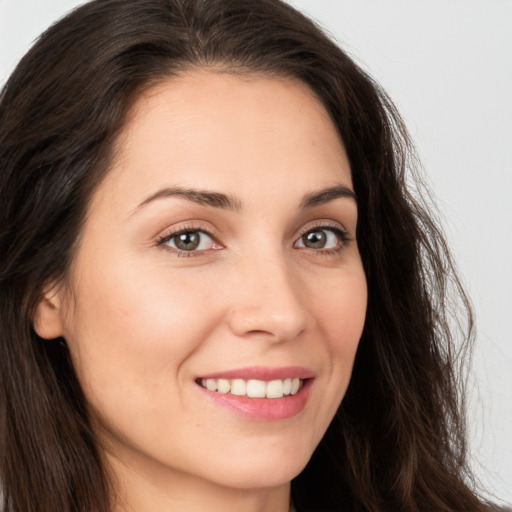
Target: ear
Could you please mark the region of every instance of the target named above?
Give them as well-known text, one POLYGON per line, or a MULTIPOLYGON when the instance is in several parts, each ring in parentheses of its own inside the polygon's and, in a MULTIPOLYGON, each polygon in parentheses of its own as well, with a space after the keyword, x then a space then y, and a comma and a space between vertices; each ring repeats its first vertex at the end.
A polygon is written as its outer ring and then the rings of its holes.
POLYGON ((50 286, 42 295, 36 307, 33 319, 34 330, 41 338, 48 339, 54 339, 64 335, 64 330, 62 304, 60 287, 56 286, 50 286))

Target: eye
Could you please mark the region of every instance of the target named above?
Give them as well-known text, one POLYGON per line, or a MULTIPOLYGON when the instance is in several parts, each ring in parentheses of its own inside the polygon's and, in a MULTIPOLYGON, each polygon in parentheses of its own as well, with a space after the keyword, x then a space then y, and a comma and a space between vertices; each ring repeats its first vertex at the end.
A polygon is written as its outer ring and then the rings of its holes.
POLYGON ((324 227, 318 227, 310 230, 304 233, 296 242, 295 246, 301 248, 305 248, 319 250, 325 250, 341 248, 341 247, 346 239, 346 234, 340 228, 324 227))
POLYGON ((196 251, 202 251, 214 248, 215 243, 211 236, 205 232, 200 230, 188 230, 178 232, 168 236, 159 241, 159 245, 166 245, 171 248, 180 251, 185 251, 189 252, 196 251))

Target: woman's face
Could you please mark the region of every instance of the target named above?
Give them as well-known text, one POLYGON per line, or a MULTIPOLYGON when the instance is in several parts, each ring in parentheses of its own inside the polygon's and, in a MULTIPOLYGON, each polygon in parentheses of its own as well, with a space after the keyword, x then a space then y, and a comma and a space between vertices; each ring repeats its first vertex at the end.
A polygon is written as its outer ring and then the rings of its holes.
MULTIPOLYGON (((153 87, 137 101, 119 140, 112 168, 93 196, 65 293, 52 297, 61 332, 67 342, 100 439, 114 468, 131 468, 154 481, 171 476, 181 482, 195 478, 233 488, 282 486, 301 471, 325 432, 346 391, 365 317, 366 284, 356 240, 357 209, 346 152, 325 109, 306 86, 296 81, 196 71, 153 87)), ((35 326, 44 333, 43 314, 35 326)))

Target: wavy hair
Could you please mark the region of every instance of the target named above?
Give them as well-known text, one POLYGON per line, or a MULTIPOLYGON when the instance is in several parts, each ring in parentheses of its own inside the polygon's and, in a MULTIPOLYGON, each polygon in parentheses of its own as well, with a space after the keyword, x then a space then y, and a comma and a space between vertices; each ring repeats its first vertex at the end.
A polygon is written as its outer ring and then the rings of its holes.
POLYGON ((382 89, 310 20, 281 0, 95 0, 76 9, 44 33, 14 71, 0 95, 0 397, 0 471, 6 509, 27 512, 106 512, 111 510, 112 488, 87 413, 85 401, 63 340, 46 341, 35 335, 31 320, 46 283, 66 278, 91 196, 109 168, 116 140, 130 107, 142 91, 187 69, 212 68, 229 73, 251 73, 299 79, 311 88, 326 108, 345 143, 358 202, 358 243, 368 283, 367 316, 348 391, 327 432, 304 471, 292 483, 292 497, 298 512, 362 511, 447 512, 488 510, 473 491, 466 456, 461 367, 471 336, 471 312, 455 272, 444 240, 433 219, 416 173, 414 155, 400 115, 382 89), (451 300, 458 300, 457 322, 466 337, 459 345, 452 335, 450 309, 451 300))

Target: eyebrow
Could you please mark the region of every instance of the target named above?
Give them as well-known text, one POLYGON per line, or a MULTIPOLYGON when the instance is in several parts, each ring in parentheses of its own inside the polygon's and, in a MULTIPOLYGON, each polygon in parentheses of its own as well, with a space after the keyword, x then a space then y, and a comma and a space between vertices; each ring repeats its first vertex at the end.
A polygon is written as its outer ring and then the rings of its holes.
POLYGON ((241 211, 242 207, 241 202, 234 197, 223 193, 179 187, 171 187, 162 189, 146 198, 135 210, 136 211, 148 204, 156 200, 173 197, 177 197, 185 199, 200 205, 236 211, 241 211))
MULTIPOLYGON (((240 200, 233 196, 219 192, 210 191, 179 187, 175 186, 162 189, 149 196, 135 208, 134 213, 153 201, 174 197, 182 198, 200 205, 240 212, 242 209, 242 204, 240 200)), ((344 185, 335 185, 305 195, 300 204, 300 209, 306 209, 325 204, 339 198, 348 198, 357 202, 356 195, 351 189, 344 185)))
POLYGON ((346 186, 340 184, 334 186, 328 187, 305 195, 301 203, 300 208, 305 209, 325 204, 339 198, 348 198, 353 200, 357 203, 356 193, 346 186))

